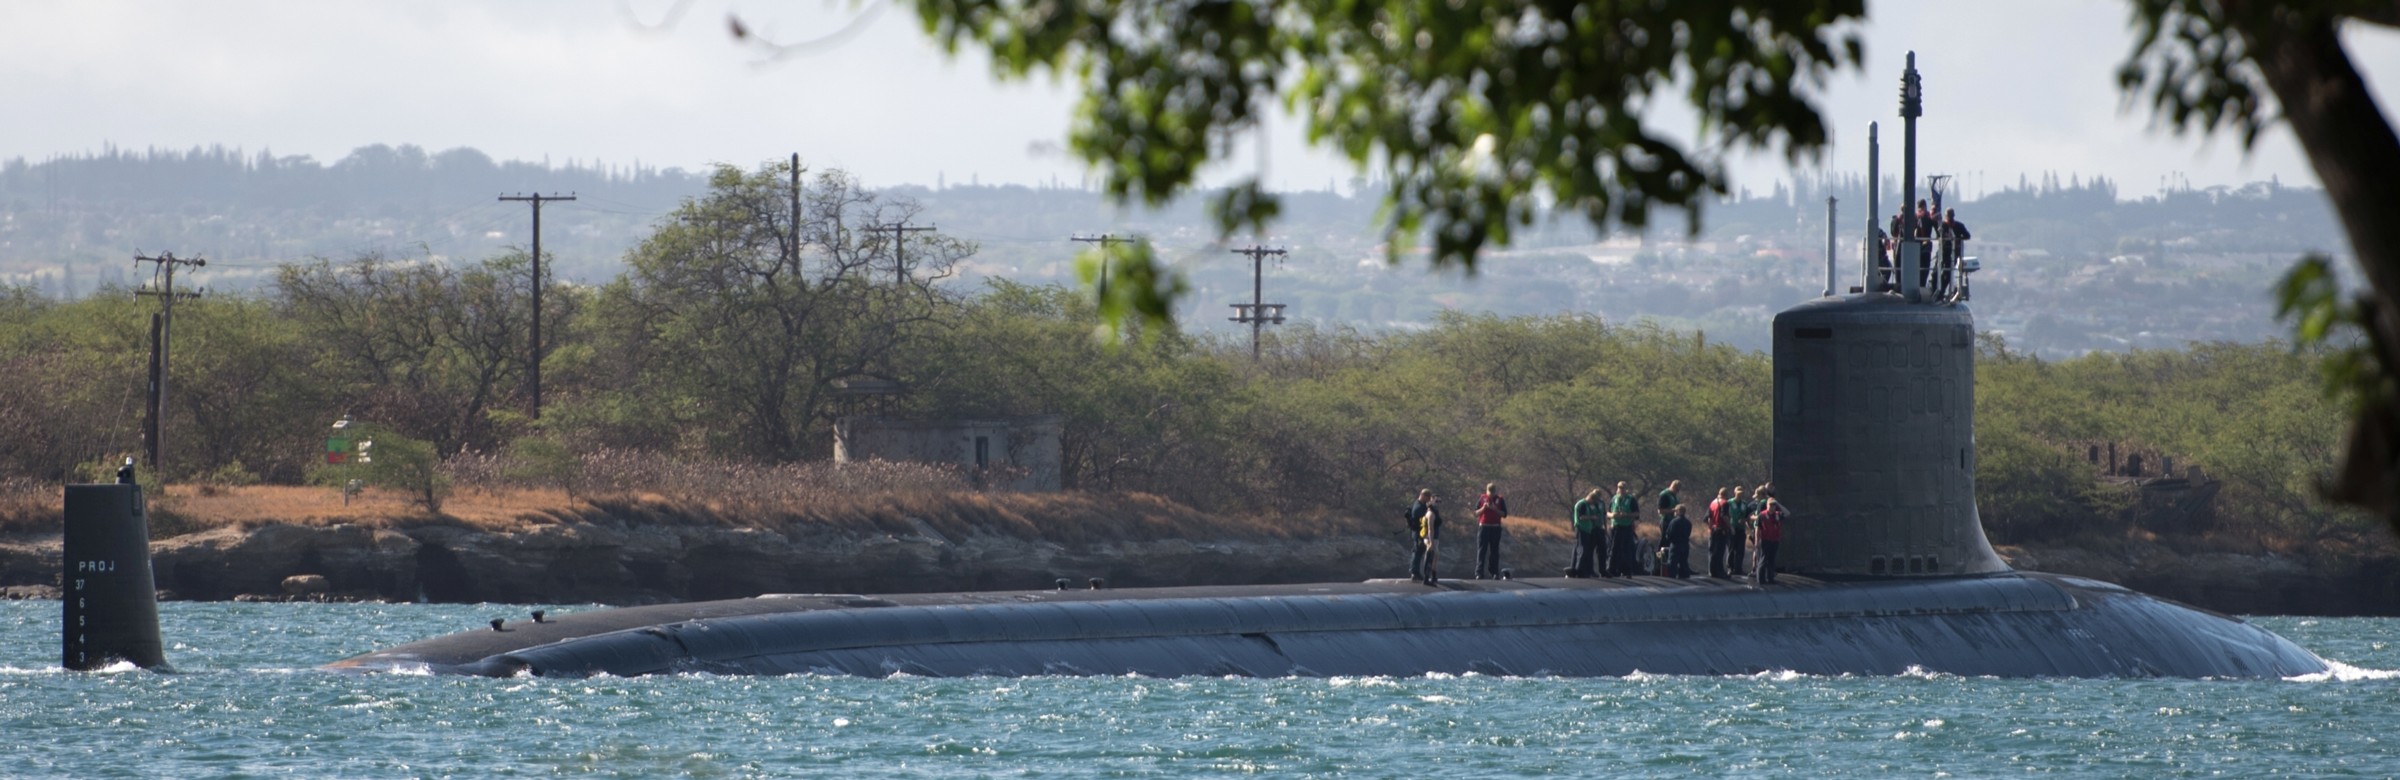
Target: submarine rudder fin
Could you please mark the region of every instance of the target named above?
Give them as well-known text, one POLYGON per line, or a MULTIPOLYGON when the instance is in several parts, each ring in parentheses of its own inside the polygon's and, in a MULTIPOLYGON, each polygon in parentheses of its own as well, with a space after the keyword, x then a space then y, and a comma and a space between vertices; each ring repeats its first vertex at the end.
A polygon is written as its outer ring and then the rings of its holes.
POLYGON ((165 658, 158 617, 157 593, 149 545, 146 503, 141 487, 128 481, 115 484, 76 484, 64 486, 63 517, 61 664, 71 670, 96 670, 121 661, 152 671, 173 672, 165 658))

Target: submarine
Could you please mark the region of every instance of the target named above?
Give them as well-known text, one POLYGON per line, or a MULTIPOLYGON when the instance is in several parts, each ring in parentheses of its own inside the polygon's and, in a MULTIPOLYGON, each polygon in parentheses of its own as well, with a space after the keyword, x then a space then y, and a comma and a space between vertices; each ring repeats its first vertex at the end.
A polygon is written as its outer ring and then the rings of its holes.
MULTIPOLYGON (((1885 254, 1872 183, 1858 284, 1837 296, 1830 224, 1825 295, 1779 313, 1773 324, 1772 480, 1790 512, 1775 583, 1654 577, 1448 581, 1430 586, 1407 580, 1281 585, 1038 590, 884 595, 800 594, 612 609, 511 623, 411 643, 334 662, 326 669, 510 676, 625 676, 667 673, 896 675, 1411 676, 1431 673, 1560 676, 1926 673, 2004 677, 2280 678, 2326 672, 2329 663, 2288 640, 2244 621, 2086 578, 2012 570, 1992 549, 1976 513, 1973 409, 1975 340, 1966 280, 1976 262, 1905 227, 1885 254)), ((1915 138, 1923 91, 1912 53, 1902 77, 1901 114, 1906 126, 1904 203, 1915 202, 1915 138)), ((1878 182, 1874 129, 1870 126, 1869 183, 1878 182)))

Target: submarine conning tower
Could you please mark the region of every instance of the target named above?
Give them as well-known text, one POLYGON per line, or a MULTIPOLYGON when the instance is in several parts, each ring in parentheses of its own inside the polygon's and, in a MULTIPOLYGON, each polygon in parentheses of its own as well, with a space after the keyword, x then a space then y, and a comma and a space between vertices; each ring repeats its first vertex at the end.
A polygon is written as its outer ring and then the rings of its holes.
MULTIPOLYGON (((1915 220, 1915 121, 1922 113, 1922 88, 1912 52, 1901 82, 1901 111, 1906 136, 1900 230, 1892 237, 1879 226, 1879 160, 1874 127, 1869 128, 1869 204, 1859 286, 1779 312, 1773 323, 1773 485, 1793 513, 1779 557, 1782 569, 1819 576, 1950 576, 2008 571, 1983 532, 1975 501, 1974 385, 1976 345, 1973 315, 1966 303, 1966 276, 1977 264, 1915 220)), ((1932 195, 1938 217, 1939 190, 1932 195)))

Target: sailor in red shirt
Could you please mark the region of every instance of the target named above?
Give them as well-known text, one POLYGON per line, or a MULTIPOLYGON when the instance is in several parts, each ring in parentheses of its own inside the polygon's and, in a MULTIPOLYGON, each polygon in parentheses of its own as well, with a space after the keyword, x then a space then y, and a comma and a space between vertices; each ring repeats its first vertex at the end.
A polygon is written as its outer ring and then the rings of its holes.
POLYGON ((1773 584, 1775 580, 1775 560, 1783 534, 1783 525, 1787 517, 1786 509, 1774 496, 1773 489, 1762 489, 1758 492, 1764 497, 1764 502, 1757 514, 1758 562, 1755 580, 1758 584, 1773 584))
POLYGON ((1500 544, 1504 533, 1502 521, 1508 514, 1505 499, 1497 493, 1496 483, 1487 483, 1484 493, 1480 497, 1475 514, 1478 524, 1475 579, 1495 579, 1503 577, 1503 571, 1500 565, 1500 544))
POLYGON ((1729 577, 1728 561, 1732 540, 1736 532, 1729 521, 1730 505, 1728 488, 1719 487, 1715 499, 1708 504, 1706 520, 1709 533, 1709 577, 1722 579, 1729 577))

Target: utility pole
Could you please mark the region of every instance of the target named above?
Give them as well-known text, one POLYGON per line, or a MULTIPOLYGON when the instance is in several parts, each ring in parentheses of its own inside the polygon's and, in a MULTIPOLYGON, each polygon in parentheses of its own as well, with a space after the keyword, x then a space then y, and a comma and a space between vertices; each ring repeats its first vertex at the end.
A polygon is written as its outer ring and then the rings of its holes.
POLYGON ((499 196, 499 201, 517 201, 530 202, 532 218, 532 278, 531 291, 532 315, 528 377, 531 417, 538 420, 541 412, 541 381, 542 337, 541 332, 543 283, 541 241, 541 206, 548 201, 575 201, 576 195, 559 196, 536 193, 531 195, 499 196))
POLYGON ((1142 240, 1138 237, 1119 237, 1112 234, 1103 234, 1096 236, 1070 236, 1071 241, 1087 243, 1097 243, 1101 245, 1102 253, 1098 290, 1098 297, 1104 301, 1108 296, 1109 262, 1113 257, 1113 245, 1123 243, 1129 243, 1142 240))
POLYGON ((892 231, 895 236, 895 285, 904 285, 907 278, 907 269, 905 263, 904 246, 905 234, 915 232, 924 232, 936 230, 935 226, 910 227, 904 222, 869 229, 879 231, 892 231))
POLYGON ((799 151, 792 151, 792 243, 792 257, 786 257, 792 266, 792 274, 799 274, 799 174, 807 168, 799 168, 799 151))
POLYGON ((155 296, 161 298, 161 312, 153 318, 151 376, 146 425, 146 454, 161 485, 167 481, 164 439, 172 317, 173 303, 179 298, 197 298, 199 293, 174 291, 174 274, 178 266, 205 267, 206 261, 201 258, 178 258, 168 252, 155 257, 138 254, 133 257, 136 263, 148 262, 156 264, 154 272, 161 280, 156 290, 137 290, 137 296, 155 296))
POLYGON ((1237 316, 1228 319, 1233 322, 1251 324, 1254 363, 1260 358, 1260 334, 1264 324, 1282 324, 1285 320, 1283 313, 1286 304, 1262 302, 1263 292, 1263 258, 1270 255, 1281 258, 1288 253, 1284 248, 1270 248, 1254 245, 1246 249, 1234 249, 1233 253, 1249 256, 1253 260, 1254 271, 1253 301, 1248 304, 1229 304, 1237 310, 1237 316))

